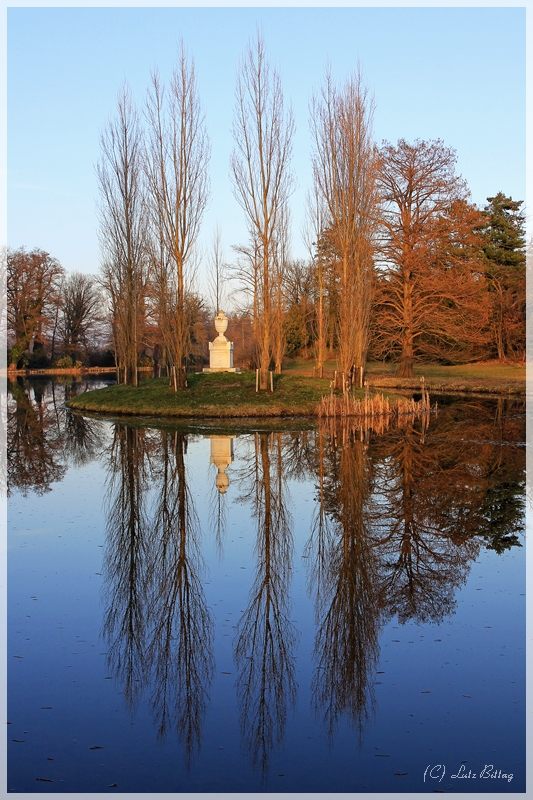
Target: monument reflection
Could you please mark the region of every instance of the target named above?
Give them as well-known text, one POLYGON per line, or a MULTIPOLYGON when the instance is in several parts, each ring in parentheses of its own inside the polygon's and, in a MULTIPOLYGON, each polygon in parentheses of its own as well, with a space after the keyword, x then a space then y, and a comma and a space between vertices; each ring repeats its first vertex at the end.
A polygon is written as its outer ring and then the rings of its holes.
POLYGON ((174 730, 187 766, 200 749, 209 712, 217 656, 215 634, 216 619, 204 564, 212 541, 220 547, 228 521, 234 514, 246 528, 243 546, 253 548, 253 572, 240 600, 232 648, 237 677, 233 686, 239 716, 241 742, 250 764, 266 779, 274 751, 284 743, 290 710, 309 702, 330 740, 344 720, 364 739, 366 724, 377 710, 374 688, 382 630, 388 622, 438 623, 454 614, 458 593, 483 547, 500 552, 520 545, 523 528, 525 451, 524 404, 521 400, 482 402, 474 399, 444 406, 432 419, 405 420, 399 425, 324 424, 308 430, 208 435, 210 451, 204 462, 213 498, 206 526, 194 500, 205 489, 193 483, 187 460, 201 438, 198 434, 109 423, 71 415, 58 400, 66 390, 18 382, 11 384, 7 420, 11 491, 43 493, 63 477, 68 465, 99 459, 106 467, 103 626, 110 675, 114 675, 126 704, 133 711, 143 698, 149 703, 155 728, 162 739, 174 730), (300 632, 293 619, 293 574, 302 562, 314 611, 311 697, 297 684, 300 632), (298 526, 303 506, 296 506, 290 494, 306 497, 313 509, 302 547, 298 526))
POLYGON ((223 436, 213 435, 209 437, 211 445, 211 450, 210 463, 215 465, 218 471, 216 477, 215 484, 220 494, 225 494, 229 486, 229 478, 225 471, 229 465, 233 462, 234 456, 233 441, 236 436, 223 436))

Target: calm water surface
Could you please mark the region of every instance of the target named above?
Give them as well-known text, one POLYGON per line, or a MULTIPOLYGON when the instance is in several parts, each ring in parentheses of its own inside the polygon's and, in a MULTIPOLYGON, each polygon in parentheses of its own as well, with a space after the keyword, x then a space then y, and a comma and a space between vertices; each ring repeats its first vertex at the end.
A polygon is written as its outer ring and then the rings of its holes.
POLYGON ((127 424, 69 414, 63 401, 88 385, 44 380, 11 384, 8 421, 9 490, 8 792, 383 792, 525 792, 525 556, 524 537, 525 404, 520 400, 454 400, 428 419, 366 430, 293 423, 292 429, 201 427, 192 429, 153 422, 127 424))

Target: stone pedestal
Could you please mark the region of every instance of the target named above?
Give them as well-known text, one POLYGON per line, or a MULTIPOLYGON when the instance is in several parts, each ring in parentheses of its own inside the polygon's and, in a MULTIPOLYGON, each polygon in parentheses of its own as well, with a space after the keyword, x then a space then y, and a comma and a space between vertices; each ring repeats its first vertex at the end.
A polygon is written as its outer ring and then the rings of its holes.
POLYGON ((209 368, 204 368, 203 372, 240 372, 240 368, 233 368, 233 353, 234 343, 227 340, 224 334, 228 325, 228 320, 223 311, 219 311, 215 320, 215 325, 218 335, 213 342, 209 342, 210 360, 210 364, 209 368))
POLYGON ((233 462, 233 442, 234 436, 215 436, 209 436, 211 445, 211 454, 210 463, 213 463, 219 469, 216 477, 216 486, 220 494, 225 494, 229 485, 229 479, 224 470, 233 462))
POLYGON ((233 350, 234 346, 233 342, 228 341, 224 336, 222 339, 218 336, 213 342, 209 342, 210 360, 210 371, 216 371, 233 370, 233 350))

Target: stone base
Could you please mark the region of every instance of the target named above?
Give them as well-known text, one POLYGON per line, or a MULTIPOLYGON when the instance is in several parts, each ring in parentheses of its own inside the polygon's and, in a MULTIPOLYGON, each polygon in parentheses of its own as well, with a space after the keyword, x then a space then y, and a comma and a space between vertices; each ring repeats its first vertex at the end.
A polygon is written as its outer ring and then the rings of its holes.
POLYGON ((208 373, 225 372, 240 372, 242 368, 226 367, 204 367, 202 371, 208 373))
POLYGON ((220 334, 213 342, 209 342, 210 362, 210 371, 229 371, 233 370, 233 352, 234 344, 220 334))

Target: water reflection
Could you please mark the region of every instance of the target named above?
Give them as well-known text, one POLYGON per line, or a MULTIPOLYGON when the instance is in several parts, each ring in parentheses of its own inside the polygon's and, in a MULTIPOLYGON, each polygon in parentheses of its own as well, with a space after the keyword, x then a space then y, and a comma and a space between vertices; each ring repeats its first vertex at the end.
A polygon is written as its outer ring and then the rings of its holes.
POLYGON ((7 411, 7 494, 19 489, 25 496, 31 491, 41 495, 51 490, 51 484, 63 479, 69 463, 76 466, 96 458, 102 450, 105 437, 105 426, 103 422, 72 415, 65 407, 65 402, 71 397, 88 388, 89 381, 74 381, 71 376, 62 376, 63 383, 44 378, 29 380, 19 376, 15 381, 7 381, 8 394, 7 411))
POLYGON ((168 728, 175 726, 185 750, 188 765, 192 755, 200 749, 202 721, 205 713, 214 667, 213 644, 213 619, 207 605, 201 579, 203 564, 200 546, 201 530, 187 480, 184 457, 187 449, 187 437, 183 434, 162 432, 159 452, 159 484, 155 487, 156 502, 152 533, 154 542, 150 573, 151 602, 150 606, 151 638, 148 651, 152 672, 153 687, 151 701, 154 715, 158 722, 159 735, 164 736, 168 728))
POLYGON ((122 685, 124 701, 133 711, 144 687, 148 683, 147 644, 148 640, 149 570, 152 540, 147 509, 147 493, 149 473, 147 455, 150 445, 150 432, 116 424, 112 443, 108 455, 108 478, 104 500, 107 521, 103 571, 106 601, 103 629, 108 648, 107 659, 110 671, 122 685))
POLYGON ((225 496, 230 484, 230 479, 225 470, 232 464, 234 457, 233 441, 235 436, 209 435, 211 450, 210 463, 218 470, 214 481, 210 482, 210 512, 211 526, 214 533, 217 550, 221 559, 223 555, 223 545, 227 523, 227 500, 225 496))
MULTIPOLYGON (((211 470, 210 528, 220 554, 230 512, 228 498, 252 511, 255 562, 254 573, 233 643, 241 738, 251 764, 266 780, 273 751, 283 742, 289 714, 299 698, 295 664, 299 634, 291 619, 294 543, 289 484, 305 480, 314 494, 314 507, 303 558, 315 613, 314 662, 310 701, 331 740, 343 719, 361 736, 376 707, 374 684, 381 628, 390 620, 438 623, 455 612, 457 594, 483 546, 499 553, 521 544, 524 507, 524 401, 504 399, 493 401, 469 400, 442 405, 437 416, 401 419, 399 426, 375 419, 362 426, 354 421, 321 424, 311 431, 257 432, 243 437, 211 435, 205 471, 211 470)), ((200 749, 214 671, 214 621, 202 584, 204 542, 187 465, 187 451, 200 437, 182 432, 108 423, 71 414, 63 404, 76 385, 18 380, 9 384, 8 423, 9 491, 45 493, 68 469, 99 458, 106 466, 103 634, 106 638, 109 675, 115 677, 133 714, 142 695, 149 699, 156 728, 161 739, 175 730, 188 766, 200 749)))
POLYGON ((256 558, 255 575, 247 606, 237 625, 237 632, 234 642, 234 656, 238 671, 237 685, 242 741, 253 766, 266 778, 272 749, 283 741, 288 710, 296 703, 297 686, 295 676, 295 648, 299 634, 290 619, 291 602, 289 592, 293 553, 292 520, 288 507, 287 488, 283 473, 284 456, 283 447, 285 436, 280 433, 255 433, 253 450, 240 474, 241 502, 251 502, 256 528, 255 550, 256 558))
POLYGON ((374 704, 373 688, 370 680, 379 654, 378 637, 381 614, 378 602, 378 567, 373 523, 375 514, 370 503, 373 481, 373 466, 364 443, 353 431, 342 431, 342 445, 337 438, 320 429, 318 446, 320 454, 318 480, 317 508, 311 537, 305 552, 311 575, 311 586, 314 591, 317 626, 314 652, 316 667, 312 690, 315 713, 323 715, 327 733, 331 738, 340 717, 344 715, 360 734, 374 704))
POLYGON ((447 406, 433 418, 404 418, 394 427, 382 423, 378 434, 368 425, 349 422, 318 428, 317 437, 316 505, 311 534, 304 553, 310 589, 314 595, 317 626, 315 650, 316 671, 312 689, 315 712, 323 717, 328 736, 332 736, 341 716, 361 733, 374 705, 372 680, 378 655, 379 630, 388 619, 438 623, 455 611, 457 590, 464 582, 483 545, 498 551, 520 544, 523 522, 524 466, 522 402, 497 402, 494 414, 487 414, 487 403, 475 402, 447 406))
POLYGON ((124 698, 133 711, 143 690, 149 686, 151 707, 160 738, 174 728, 183 746, 187 765, 200 748, 202 720, 205 714, 214 667, 213 646, 213 623, 200 579, 203 563, 200 547, 200 526, 187 480, 185 464, 187 437, 184 433, 148 431, 117 424, 109 461, 109 475, 106 502, 108 529, 105 563, 106 610, 104 632, 108 645, 108 667, 123 686, 124 698))

